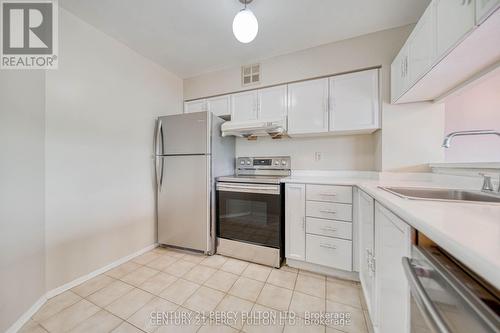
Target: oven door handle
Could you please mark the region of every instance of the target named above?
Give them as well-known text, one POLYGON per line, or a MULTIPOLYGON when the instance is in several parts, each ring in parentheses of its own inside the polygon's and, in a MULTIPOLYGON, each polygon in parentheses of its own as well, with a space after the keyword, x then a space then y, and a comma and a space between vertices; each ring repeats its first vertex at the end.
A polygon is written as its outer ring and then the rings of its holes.
POLYGON ((428 324, 429 324, 434 332, 447 333, 451 333, 451 331, 428 296, 419 280, 415 271, 411 263, 411 259, 407 257, 402 257, 402 265, 409 284, 411 293, 413 296, 418 308, 428 324))
POLYGON ((280 195, 280 185, 259 185, 255 184, 249 185, 245 184, 225 183, 217 183, 216 187, 217 191, 233 192, 254 193, 259 194, 263 194, 280 195))

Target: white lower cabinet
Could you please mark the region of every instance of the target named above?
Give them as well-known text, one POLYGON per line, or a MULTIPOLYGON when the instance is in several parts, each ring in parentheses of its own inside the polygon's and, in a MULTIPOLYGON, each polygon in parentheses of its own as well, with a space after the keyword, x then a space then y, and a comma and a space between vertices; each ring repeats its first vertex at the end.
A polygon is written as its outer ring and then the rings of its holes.
MULTIPOLYGON (((381 205, 373 198, 362 190, 331 185, 286 184, 285 199, 285 246, 286 258, 307 263, 309 268, 315 265, 322 268, 338 270, 352 273, 355 261, 353 256, 358 256, 359 264, 359 276, 371 320, 377 333, 409 333, 409 314, 410 292, 402 265, 402 258, 410 255, 412 240, 412 228, 393 213, 381 205), (342 201, 350 201, 355 205, 335 202, 336 195, 324 195, 327 194, 342 194, 337 197, 342 201), (354 200, 347 200, 345 194, 348 190, 355 195, 354 200), (337 219, 337 213, 346 220, 337 219), (319 201, 310 199, 320 199, 329 201, 319 201), (352 211, 356 212, 353 218, 352 211)), ((340 271, 333 271, 335 275, 340 271)))
POLYGON ((307 200, 306 205, 306 216, 310 217, 314 217, 328 219, 332 219, 344 221, 352 221, 352 204, 347 204, 326 202, 322 202, 314 201, 307 200))
POLYGON ((297 260, 305 260, 306 225, 305 227, 306 220, 305 215, 305 184, 286 184, 285 197, 286 202, 285 207, 285 254, 286 258, 297 260))
POLYGON ((318 218, 306 217, 306 232, 309 234, 322 235, 330 237, 342 238, 343 239, 352 240, 352 223, 348 222, 338 221, 323 219, 318 218))
POLYGON ((358 210, 359 240, 360 247, 359 256, 359 276, 368 310, 372 319, 373 324, 376 324, 375 306, 374 301, 375 300, 374 293, 375 278, 374 261, 375 252, 374 243, 374 207, 375 203, 374 199, 364 192, 360 190, 358 192, 358 198, 359 206, 358 210))
POLYGON ((410 256, 411 244, 411 227, 404 222, 395 215, 380 204, 375 203, 375 294, 376 300, 375 323, 376 331, 383 333, 405 333, 409 332, 409 315, 410 293, 409 287, 402 266, 402 257, 406 256, 410 256))
POLYGON ((352 186, 319 185, 305 184, 286 184, 285 199, 285 254, 287 259, 299 260, 311 264, 319 265, 327 268, 351 272, 353 268, 353 239, 352 204, 340 203, 336 201, 352 202, 352 186))
POLYGON ((306 261, 312 263, 335 268, 348 271, 352 271, 352 241, 329 237, 307 234, 306 237, 306 261))

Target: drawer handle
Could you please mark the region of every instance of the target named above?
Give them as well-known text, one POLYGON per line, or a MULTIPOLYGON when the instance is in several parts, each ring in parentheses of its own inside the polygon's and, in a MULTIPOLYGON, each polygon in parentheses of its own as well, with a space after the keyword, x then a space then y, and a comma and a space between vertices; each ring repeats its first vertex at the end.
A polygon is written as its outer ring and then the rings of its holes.
POLYGON ((327 244, 320 244, 320 247, 330 249, 336 249, 336 246, 331 245, 327 244))
POLYGON ((336 214, 336 211, 324 210, 320 210, 321 213, 336 214))
POLYGON ((336 194, 335 194, 334 194, 323 193, 319 195, 323 196, 336 196, 336 194))
POLYGON ((328 227, 324 227, 320 229, 326 231, 330 231, 334 232, 337 231, 337 228, 328 227))

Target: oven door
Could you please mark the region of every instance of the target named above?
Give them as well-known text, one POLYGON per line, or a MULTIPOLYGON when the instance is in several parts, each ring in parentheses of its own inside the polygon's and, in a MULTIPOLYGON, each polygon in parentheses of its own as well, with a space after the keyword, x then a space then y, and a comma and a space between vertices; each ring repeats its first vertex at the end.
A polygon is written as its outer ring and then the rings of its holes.
POLYGON ((282 220, 282 202, 281 189, 280 185, 271 184, 231 183, 218 182, 217 185, 217 203, 218 207, 217 220, 217 237, 222 238, 276 248, 280 248, 280 243, 282 220))

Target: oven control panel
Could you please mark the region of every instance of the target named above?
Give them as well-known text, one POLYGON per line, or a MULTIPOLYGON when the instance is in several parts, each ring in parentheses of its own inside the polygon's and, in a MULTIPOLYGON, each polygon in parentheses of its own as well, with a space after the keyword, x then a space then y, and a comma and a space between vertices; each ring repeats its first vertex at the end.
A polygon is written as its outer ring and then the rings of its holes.
POLYGON ((277 170, 275 169, 284 170, 291 170, 291 160, 289 156, 280 156, 278 157, 238 157, 236 160, 236 168, 248 170, 266 169, 277 170))

